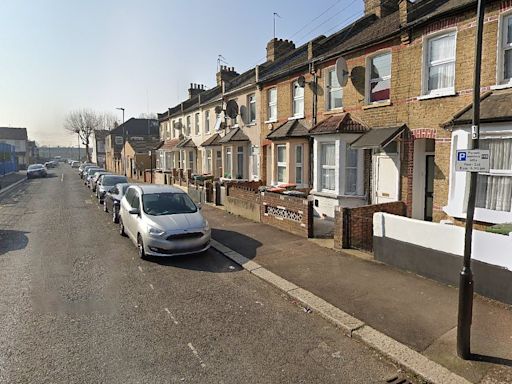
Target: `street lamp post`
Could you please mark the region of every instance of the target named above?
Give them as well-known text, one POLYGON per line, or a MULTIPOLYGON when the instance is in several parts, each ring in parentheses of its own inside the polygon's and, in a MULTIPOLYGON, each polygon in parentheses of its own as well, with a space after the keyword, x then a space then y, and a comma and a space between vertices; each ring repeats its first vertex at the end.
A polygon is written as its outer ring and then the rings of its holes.
MULTIPOLYGON (((123 152, 125 148, 125 142, 126 138, 125 133, 125 128, 124 124, 125 120, 125 114, 124 116, 125 110, 125 108, 123 107, 118 107, 115 109, 123 111, 122 112, 122 116, 123 136, 123 152)), ((125 158, 123 158, 122 161, 124 176, 127 176, 125 158)))
POLYGON ((80 132, 77 128, 77 130, 74 131, 77 133, 78 152, 78 157, 77 159, 80 163, 80 132))
MULTIPOLYGON (((473 301, 474 284, 471 266, 472 238, 478 175, 471 171, 470 176, 470 184, 465 231, 465 237, 463 267, 460 274, 459 291, 458 323, 457 332, 457 352, 460 358, 468 360, 471 356, 470 345, 473 301)), ((479 149, 480 120, 480 97, 482 46, 485 4, 485 0, 479 0, 477 11, 477 28, 476 32, 473 101, 472 136, 471 149, 479 149)))

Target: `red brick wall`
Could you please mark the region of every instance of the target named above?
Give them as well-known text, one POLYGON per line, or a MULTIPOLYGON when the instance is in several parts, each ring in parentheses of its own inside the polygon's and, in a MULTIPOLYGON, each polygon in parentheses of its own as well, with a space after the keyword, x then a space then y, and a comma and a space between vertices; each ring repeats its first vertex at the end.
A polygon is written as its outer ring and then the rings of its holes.
POLYGON ((293 197, 264 191, 261 195, 261 222, 265 224, 271 225, 294 234, 308 238, 313 236, 313 202, 303 198, 293 197))
POLYGON ((335 222, 334 245, 336 249, 347 248, 356 248, 369 251, 373 250, 373 214, 377 212, 383 212, 402 216, 406 216, 407 210, 406 204, 401 201, 389 203, 370 205, 354 208, 347 208, 337 207, 335 214, 335 222))

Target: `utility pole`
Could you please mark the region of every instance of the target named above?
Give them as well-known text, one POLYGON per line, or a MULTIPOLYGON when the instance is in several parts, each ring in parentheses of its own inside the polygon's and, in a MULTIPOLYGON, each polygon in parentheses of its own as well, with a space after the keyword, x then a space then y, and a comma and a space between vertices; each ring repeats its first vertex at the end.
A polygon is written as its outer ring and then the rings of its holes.
MULTIPOLYGON (((476 195, 478 174, 474 172, 469 173, 470 181, 465 232, 464 254, 463 267, 460 274, 458 318, 457 337, 457 352, 460 358, 467 360, 471 357, 470 345, 474 286, 473 276, 471 267, 472 238, 476 195)), ((474 77, 472 131, 471 149, 479 149, 480 122, 480 95, 482 46, 485 6, 485 0, 479 0, 477 8, 477 20, 474 77)))

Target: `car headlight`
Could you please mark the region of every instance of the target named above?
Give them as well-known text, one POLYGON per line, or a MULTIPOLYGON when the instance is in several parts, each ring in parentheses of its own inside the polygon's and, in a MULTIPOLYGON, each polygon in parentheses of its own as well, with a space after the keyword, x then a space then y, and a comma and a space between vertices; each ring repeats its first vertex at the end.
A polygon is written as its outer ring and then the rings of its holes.
POLYGON ((204 224, 203 230, 207 232, 210 231, 210 226, 208 221, 206 220, 205 219, 204 224))
POLYGON ((164 234, 165 232, 157 228, 156 228, 149 226, 148 227, 148 233, 151 235, 156 236, 160 236, 164 234))

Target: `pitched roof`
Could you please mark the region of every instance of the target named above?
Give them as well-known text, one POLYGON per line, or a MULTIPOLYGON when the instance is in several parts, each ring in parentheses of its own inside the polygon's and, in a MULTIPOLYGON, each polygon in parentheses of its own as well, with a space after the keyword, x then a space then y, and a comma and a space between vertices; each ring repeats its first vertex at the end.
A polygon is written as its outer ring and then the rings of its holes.
POLYGON ((204 147, 212 146, 216 146, 220 145, 219 140, 220 142, 221 137, 219 133, 216 133, 202 143, 201 146, 204 147))
MULTIPOLYGON (((503 122, 512 121, 512 89, 505 89, 503 90, 498 90, 485 93, 481 96, 480 109, 480 123, 503 122)), ((454 115, 453 119, 441 125, 448 128, 451 125, 466 125, 472 123, 473 107, 473 103, 471 103, 454 115)))
POLYGON ((307 127, 307 121, 304 119, 294 119, 286 122, 275 129, 267 135, 267 139, 273 140, 277 140, 295 137, 309 137, 309 131, 307 127))
POLYGON ((249 141, 249 139, 242 130, 242 129, 238 127, 233 129, 232 129, 221 139, 219 141, 220 144, 225 144, 235 142, 240 142, 249 141))
POLYGON ((191 138, 189 138, 181 141, 177 144, 175 148, 197 148, 197 147, 191 138))
POLYGON ((311 135, 331 134, 346 133, 363 133, 369 131, 369 128, 362 123, 357 120, 353 119, 349 113, 344 113, 337 115, 332 115, 323 120, 310 130, 311 135))
POLYGON ((161 143, 159 139, 152 139, 148 140, 128 140, 129 145, 132 147, 136 154, 148 154, 150 150, 152 150, 159 146, 160 142, 161 143))
POLYGON ((0 127, 0 139, 9 140, 26 140, 28 139, 27 132, 26 128, 18 128, 4 127, 0 127))
POLYGON ((401 126, 372 129, 351 143, 351 148, 356 149, 362 149, 383 148, 391 142, 407 128, 405 124, 401 126))
POLYGON ((166 139, 166 140, 162 142, 162 144, 158 149, 164 150, 165 151, 169 151, 173 149, 177 146, 180 141, 179 137, 174 139, 166 139))
POLYGON ((159 127, 158 120, 154 119, 130 118, 130 119, 110 131, 109 135, 118 134, 125 134, 128 140, 130 136, 152 136, 159 135, 159 127))

